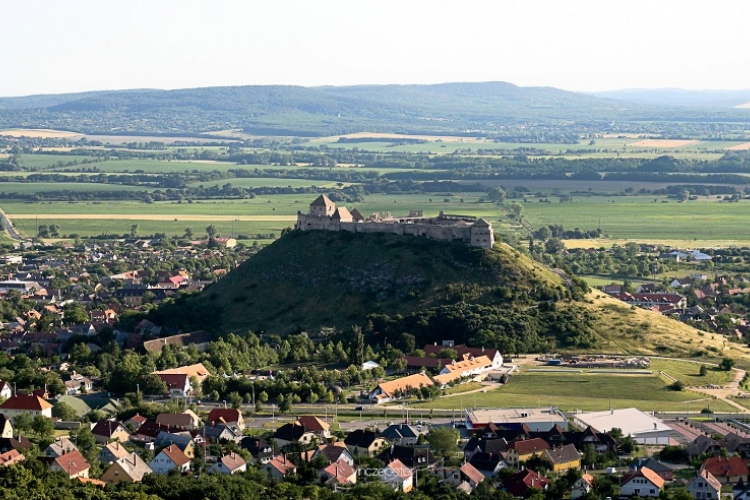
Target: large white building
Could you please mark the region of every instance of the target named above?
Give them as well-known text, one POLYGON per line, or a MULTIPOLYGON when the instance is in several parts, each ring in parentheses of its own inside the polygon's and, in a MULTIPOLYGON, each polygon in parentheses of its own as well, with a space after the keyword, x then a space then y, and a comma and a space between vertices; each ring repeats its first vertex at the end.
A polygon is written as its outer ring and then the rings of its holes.
POLYGON ((657 418, 634 408, 623 409, 577 414, 574 418, 574 423, 581 428, 591 427, 600 432, 608 432, 615 428, 619 428, 624 436, 630 436, 639 444, 662 445, 669 445, 669 439, 672 429, 657 418))
POLYGON ((524 424, 533 432, 545 432, 550 430, 556 425, 564 430, 568 430, 568 422, 564 415, 555 408, 515 408, 511 409, 484 409, 466 410, 466 421, 468 429, 479 429, 488 427, 493 424, 510 429, 520 429, 524 424))

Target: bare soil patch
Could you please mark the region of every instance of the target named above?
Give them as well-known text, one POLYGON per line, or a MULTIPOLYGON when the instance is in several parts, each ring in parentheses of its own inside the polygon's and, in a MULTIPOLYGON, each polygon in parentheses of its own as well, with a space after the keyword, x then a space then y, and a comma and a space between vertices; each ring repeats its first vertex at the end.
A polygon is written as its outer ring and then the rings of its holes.
POLYGON ((0 135, 12 137, 48 138, 65 138, 82 137, 84 135, 76 132, 48 129, 16 129, 10 130, 0 131, 0 135))
POLYGON ((733 150, 737 151, 742 150, 750 150, 750 142, 745 142, 747 143, 738 144, 727 148, 727 150, 733 150))
POLYGON ((415 135, 385 133, 364 132, 335 136, 331 136, 324 139, 337 140, 342 137, 345 138, 355 138, 359 139, 366 138, 393 139, 415 139, 431 141, 456 142, 484 142, 484 140, 474 137, 452 136, 415 135))

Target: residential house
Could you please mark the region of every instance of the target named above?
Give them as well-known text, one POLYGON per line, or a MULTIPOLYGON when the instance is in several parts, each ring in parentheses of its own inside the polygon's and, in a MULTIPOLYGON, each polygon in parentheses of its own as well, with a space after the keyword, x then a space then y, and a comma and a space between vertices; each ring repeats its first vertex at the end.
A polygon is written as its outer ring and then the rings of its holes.
POLYGON ((721 447, 719 443, 710 437, 703 434, 701 434, 694 439, 686 448, 686 452, 689 458, 692 459, 700 456, 704 454, 717 453, 720 451, 721 447))
POLYGON ((14 434, 14 429, 12 421, 10 417, 4 414, 0 414, 0 438, 12 438, 14 434))
POLYGON ((568 444, 573 444, 579 449, 583 449, 588 445, 592 445, 597 453, 604 453, 616 451, 617 442, 612 436, 605 432, 599 432, 589 426, 582 431, 562 431, 563 441, 568 444))
POLYGON ((195 430, 194 419, 192 415, 185 413, 159 413, 155 420, 157 425, 175 428, 181 428, 187 430, 195 430))
POLYGON ((297 419, 296 423, 315 433, 318 437, 326 439, 331 438, 330 429, 330 424, 314 416, 302 416, 297 419))
POLYGON ((750 500, 750 484, 749 484, 742 480, 740 480, 733 486, 732 493, 734 500, 750 500))
POLYGON ((144 476, 152 473, 151 468, 134 452, 117 459, 112 464, 104 473, 101 477, 102 481, 115 484, 122 482, 127 483, 134 483, 141 482, 144 476))
POLYGON ((385 463, 391 462, 394 460, 398 460, 405 465, 413 469, 416 468, 422 469, 432 467, 436 460, 429 446, 413 446, 393 445, 389 448, 387 448, 377 457, 385 463))
POLYGON ((240 442, 240 447, 248 451, 252 455, 251 463, 253 464, 257 463, 264 464, 268 463, 272 459, 274 455, 273 447, 268 442, 262 438, 258 438, 249 436, 245 436, 240 442))
POLYGON ((223 456, 207 470, 212 473, 216 473, 230 475, 247 471, 247 465, 244 459, 238 454, 233 452, 223 456))
POLYGON ((160 451, 158 455, 148 464, 154 474, 166 474, 173 470, 177 470, 181 473, 189 472, 190 468, 190 458, 186 456, 184 452, 176 445, 169 445, 160 451))
POLYGON ((508 464, 514 467, 518 467, 520 463, 528 460, 535 456, 541 456, 544 451, 550 448, 549 444, 544 439, 538 438, 526 439, 516 441, 509 443, 509 447, 507 455, 508 464))
POLYGON ((639 458, 629 464, 630 469, 637 470, 643 467, 647 467, 661 477, 666 481, 673 481, 673 469, 654 458, 639 458))
POLYGON ((348 434, 344 441, 350 453, 356 457, 358 455, 364 455, 373 456, 379 453, 386 448, 390 446, 390 442, 378 433, 372 431, 359 429, 353 431, 348 434))
POLYGON ((20 452, 23 452, 32 448, 33 444, 28 438, 19 435, 17 438, 0 438, 0 452, 6 452, 12 450, 16 450, 20 452))
POLYGON ((369 400, 373 403, 380 404, 398 399, 406 395, 410 391, 418 390, 423 387, 429 387, 434 385, 433 381, 423 373, 418 373, 387 382, 381 382, 369 395, 369 400))
POLYGON ((701 466, 700 471, 708 471, 723 484, 738 482, 740 479, 746 483, 748 480, 748 466, 746 461, 742 458, 738 456, 728 457, 714 456, 705 460, 701 466))
POLYGON ((192 393, 193 389, 188 374, 171 374, 155 373, 166 385, 168 390, 169 396, 173 398, 184 397, 192 393))
POLYGON ((32 395, 13 395, 0 405, 0 413, 4 414, 12 418, 21 415, 28 415, 32 418, 41 415, 52 419, 52 404, 40 397, 32 395))
POLYGON ((386 438, 392 443, 402 445, 413 445, 417 444, 420 433, 414 426, 402 423, 400 424, 393 424, 389 426, 381 432, 381 435, 386 438))
POLYGON ((622 477, 620 488, 621 496, 627 496, 654 497, 659 497, 664 484, 664 479, 647 467, 643 467, 635 471, 632 471, 622 477))
POLYGON ((504 455, 497 453, 475 452, 469 461, 472 466, 481 472, 485 476, 490 478, 494 477, 504 468, 508 465, 504 455))
POLYGON ((145 417, 137 414, 132 417, 124 422, 127 428, 132 428, 137 431, 144 423, 149 420, 145 417))
POLYGON ((278 455, 273 458, 261 468, 261 471, 269 475, 271 479, 281 479, 291 474, 296 474, 296 465, 287 459, 285 455, 278 455))
POLYGON ((0 398, 7 399, 8 399, 13 395, 13 391, 11 386, 10 385, 7 381, 0 380, 0 398))
POLYGON ((542 459, 551 465, 552 472, 563 472, 572 469, 580 468, 581 464, 581 456, 575 446, 571 444, 544 450, 542 455, 542 459))
POLYGON ((227 424, 221 423, 214 425, 206 425, 204 428, 203 434, 205 438, 212 442, 240 442, 243 438, 243 432, 235 423, 227 424))
POLYGON ((353 485, 357 483, 357 473, 353 466, 346 462, 342 461, 340 462, 334 462, 319 471, 320 477, 320 481, 327 486, 334 487, 345 485, 353 485))
POLYGON ((726 434, 723 439, 718 442, 724 448, 731 454, 735 454, 746 458, 750 457, 750 438, 744 437, 732 432, 726 434))
POLYGON ((125 442, 130 440, 131 434, 129 430, 121 423, 114 420, 100 420, 91 430, 98 444, 104 444, 113 441, 125 442))
POLYGON ((550 481, 548 479, 534 471, 529 469, 524 469, 514 474, 506 479, 503 484, 506 490, 513 495, 519 497, 524 497, 530 489, 546 490, 548 488, 550 481))
POLYGON ((93 382, 88 378, 82 375, 74 373, 71 376, 69 380, 65 381, 64 383, 66 387, 66 393, 69 395, 75 395, 90 392, 93 388, 93 382))
POLYGON ((573 485, 571 489, 571 500, 575 500, 585 495, 591 491, 593 487, 593 477, 585 472, 573 485))
POLYGON ((70 452, 74 451, 78 451, 78 449, 74 443, 67 437, 58 437, 49 445, 43 450, 43 454, 45 457, 54 458, 58 457, 70 452))
POLYGON ((381 470, 381 478, 383 482, 392 487, 397 491, 401 491, 407 493, 413 489, 413 471, 399 460, 397 459, 391 462, 381 470))
POLYGON ((350 464, 348 465, 354 466, 355 462, 354 456, 349 451, 344 442, 337 442, 333 443, 319 445, 312 457, 313 460, 320 458, 325 459, 328 463, 343 462, 350 464))
POLYGON ((90 465, 78 450, 73 451, 54 458, 50 466, 50 472, 62 472, 66 474, 69 479, 74 479, 79 477, 88 478, 90 467, 90 465))
POLYGON ((210 411, 206 420, 206 424, 219 423, 235 423, 242 430, 244 430, 244 422, 241 411, 237 409, 227 408, 215 408, 210 411))
POLYGON ((507 451, 509 447, 508 441, 504 438, 487 439, 474 437, 468 441, 463 450, 465 459, 470 460, 475 453, 501 454, 507 451))
POLYGON ((0 467, 6 467, 17 464, 25 460, 25 456, 16 450, 12 449, 8 451, 0 454, 0 467))
POLYGON ((173 446, 178 447, 189 459, 193 459, 195 456, 195 450, 196 444, 192 437, 189 433, 174 433, 163 431, 158 434, 158 435, 154 442, 154 447, 159 448, 173 446))
POLYGON ((121 443, 116 441, 113 441, 104 446, 100 452, 98 456, 98 460, 103 463, 106 464, 112 463, 122 458, 126 457, 130 454, 121 443))
POLYGON ((709 472, 705 470, 701 470, 696 475, 688 484, 687 487, 688 492, 692 495, 695 500, 717 500, 721 498, 722 483, 709 472))
POLYGON ((317 434, 303 426, 295 422, 286 424, 278 428, 274 433, 273 437, 278 446, 282 448, 292 443, 300 443, 304 445, 307 445, 313 442, 313 440, 317 439, 317 434))
POLYGON ((472 491, 482 482, 485 478, 484 474, 473 466, 472 464, 467 462, 462 465, 459 469, 460 478, 461 482, 467 483, 470 487, 472 491))

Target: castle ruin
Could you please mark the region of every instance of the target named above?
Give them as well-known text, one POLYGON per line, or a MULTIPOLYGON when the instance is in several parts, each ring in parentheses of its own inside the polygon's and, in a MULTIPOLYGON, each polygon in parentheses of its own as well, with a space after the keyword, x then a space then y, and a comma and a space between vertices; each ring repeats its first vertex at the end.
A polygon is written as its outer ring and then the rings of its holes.
POLYGON ((491 248, 494 242, 494 234, 491 224, 484 219, 472 216, 444 214, 442 210, 437 217, 425 217, 422 210, 411 210, 408 216, 393 216, 389 213, 383 214, 374 213, 365 219, 357 209, 350 211, 344 206, 339 207, 325 195, 321 195, 311 203, 309 213, 305 214, 298 212, 295 229, 303 231, 315 230, 346 231, 357 233, 386 233, 417 236, 446 241, 459 240, 476 247, 491 248))

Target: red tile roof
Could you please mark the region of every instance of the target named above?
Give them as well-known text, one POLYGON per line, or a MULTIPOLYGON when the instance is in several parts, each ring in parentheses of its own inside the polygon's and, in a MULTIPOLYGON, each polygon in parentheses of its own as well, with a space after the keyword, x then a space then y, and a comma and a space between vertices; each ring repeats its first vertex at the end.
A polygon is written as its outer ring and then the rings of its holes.
POLYGON ((330 424, 314 416, 302 416, 297 418, 297 423, 304 426, 307 429, 314 432, 323 432, 329 430, 330 424))
POLYGON ((747 476, 749 473, 747 462, 739 456, 727 457, 716 456, 707 459, 702 465, 700 471, 705 470, 709 472, 715 477, 747 476))
POLYGON ((625 484, 635 477, 642 477, 646 479, 660 489, 663 487, 665 480, 652 470, 645 466, 634 472, 627 474, 623 477, 621 481, 621 485, 625 484))
POLYGON ((76 450, 55 458, 54 460, 62 470, 70 477, 81 473, 90 468, 90 464, 86 460, 79 451, 76 450))
POLYGON ((190 458, 186 456, 184 452, 176 445, 173 444, 163 449, 162 452, 178 467, 180 467, 186 463, 190 462, 190 458))
POLYGON ((541 452, 550 448, 547 442, 540 438, 533 438, 535 439, 521 440, 511 443, 511 448, 515 449, 516 453, 521 456, 533 453, 541 452))
POLYGON ((216 408, 212 409, 207 418, 206 422, 210 423, 215 422, 223 422, 225 423, 238 422, 241 417, 241 412, 237 409, 230 409, 216 408))
POLYGON ((40 397, 32 395, 18 395, 16 396, 12 396, 0 405, 0 410, 5 410, 10 409, 15 410, 42 411, 52 407, 53 405, 40 397))
POLYGON ((470 463, 467 462, 460 467, 460 472, 466 476, 475 483, 478 484, 482 482, 484 478, 484 475, 470 463))

